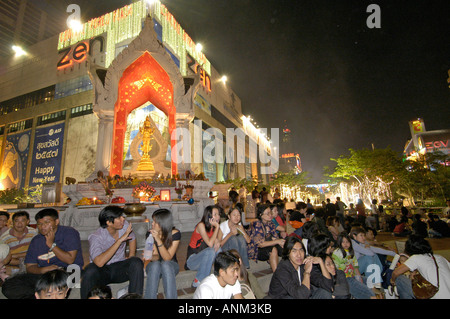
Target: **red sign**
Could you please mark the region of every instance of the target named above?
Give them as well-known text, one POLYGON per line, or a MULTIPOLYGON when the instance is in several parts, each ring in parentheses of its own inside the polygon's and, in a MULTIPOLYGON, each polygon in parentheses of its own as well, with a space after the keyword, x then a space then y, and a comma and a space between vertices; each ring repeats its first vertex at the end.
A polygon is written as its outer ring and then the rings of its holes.
POLYGON ((445 141, 446 142, 442 141, 439 140, 439 141, 426 142, 425 145, 426 148, 429 149, 437 149, 448 148, 449 146, 449 140, 445 141))

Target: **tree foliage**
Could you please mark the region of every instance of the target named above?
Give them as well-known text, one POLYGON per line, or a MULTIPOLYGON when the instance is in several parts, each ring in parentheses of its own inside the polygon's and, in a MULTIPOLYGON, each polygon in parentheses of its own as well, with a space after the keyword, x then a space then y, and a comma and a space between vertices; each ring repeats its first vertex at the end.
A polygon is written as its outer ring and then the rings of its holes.
POLYGON ((445 197, 450 194, 450 168, 442 164, 449 161, 449 156, 440 152, 434 152, 419 156, 418 160, 402 160, 401 156, 389 148, 383 149, 369 149, 365 148, 359 150, 349 149, 350 155, 341 155, 338 159, 331 158, 337 164, 334 170, 327 168, 328 173, 327 176, 335 181, 338 180, 344 180, 351 184, 357 184, 360 193, 359 196, 369 204, 373 198, 381 199, 386 198, 395 200, 395 196, 409 197, 414 204, 414 199, 418 200, 434 200, 438 199, 438 202, 445 202, 445 197))
POLYGON ((350 155, 341 155, 338 159, 332 158, 331 160, 337 163, 336 167, 332 173, 328 175, 330 178, 346 180, 349 183, 355 183, 358 185, 360 198, 370 203, 373 198, 392 198, 392 192, 391 186, 399 177, 404 168, 404 166, 399 155, 389 148, 383 149, 369 149, 365 148, 359 150, 349 149, 350 155))

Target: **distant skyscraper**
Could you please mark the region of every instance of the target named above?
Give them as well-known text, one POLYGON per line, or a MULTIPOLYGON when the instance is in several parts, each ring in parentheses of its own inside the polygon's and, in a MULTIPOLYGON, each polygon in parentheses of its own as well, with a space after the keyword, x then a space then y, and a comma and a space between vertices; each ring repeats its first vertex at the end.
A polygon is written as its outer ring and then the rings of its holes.
POLYGON ((288 126, 287 120, 284 120, 282 133, 282 137, 280 145, 280 160, 279 171, 287 173, 293 170, 299 174, 302 170, 301 165, 301 161, 299 153, 296 147, 291 135, 292 131, 288 126))
POLYGON ((67 28, 66 21, 68 14, 65 12, 64 3, 57 8, 53 5, 49 5, 47 1, 26 0, 4 1, 0 1, 0 57, 4 57, 12 54, 12 46, 15 45, 23 46, 25 48, 36 43, 51 37, 63 31, 67 28))

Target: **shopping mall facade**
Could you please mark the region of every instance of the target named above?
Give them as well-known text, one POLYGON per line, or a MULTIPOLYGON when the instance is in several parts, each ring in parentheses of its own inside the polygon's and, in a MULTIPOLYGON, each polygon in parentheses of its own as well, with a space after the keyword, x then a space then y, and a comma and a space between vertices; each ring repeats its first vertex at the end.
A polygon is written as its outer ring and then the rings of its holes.
POLYGON ((1 62, 0 103, 0 135, 2 166, 0 180, 2 188, 21 188, 46 183, 63 183, 68 177, 80 182, 92 180, 99 170, 110 176, 118 175, 145 174, 136 168, 142 156, 143 124, 147 118, 152 126, 150 155, 154 168, 148 174, 183 175, 187 169, 196 174, 203 172, 210 181, 217 182, 228 179, 260 176, 260 160, 250 151, 249 144, 256 142, 259 148, 270 150, 270 142, 242 112, 241 101, 205 56, 164 5, 156 1, 151 5, 141 0, 84 23, 82 30, 77 32, 70 29, 26 49, 27 55, 19 57, 11 56, 1 62), (241 156, 224 142, 224 153, 233 153, 222 162, 207 161, 193 151, 195 145, 205 148, 211 140, 211 128, 222 131, 224 140, 232 137, 225 135, 226 129, 240 129, 246 134, 244 143, 246 147, 241 156), (190 140, 189 147, 181 150, 178 143, 190 140))

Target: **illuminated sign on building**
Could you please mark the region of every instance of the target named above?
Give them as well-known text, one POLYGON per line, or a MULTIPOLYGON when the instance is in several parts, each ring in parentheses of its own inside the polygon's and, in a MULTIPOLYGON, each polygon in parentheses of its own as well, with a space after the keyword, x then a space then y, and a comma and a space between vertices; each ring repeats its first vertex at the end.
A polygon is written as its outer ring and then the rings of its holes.
POLYGON ((282 153, 281 158, 293 158, 299 156, 299 154, 289 153, 285 154, 283 154, 282 153))
POLYGON ((115 58, 115 46, 116 44, 136 36, 141 32, 143 19, 145 19, 147 12, 145 1, 138 1, 97 18, 92 19, 83 24, 81 31, 75 32, 70 29, 60 33, 58 43, 58 50, 62 50, 79 42, 97 37, 104 34, 107 40, 105 58, 105 67, 108 67, 115 58))
MULTIPOLYGON (((58 50, 60 51, 81 42, 104 34, 106 39, 105 62, 105 67, 109 67, 116 55, 115 48, 117 44, 135 37, 141 32, 143 26, 142 22, 146 18, 148 9, 146 0, 141 0, 128 5, 99 17, 92 19, 83 24, 81 31, 75 32, 70 29, 60 33, 58 43, 58 50)), ((187 53, 190 54, 201 67, 207 75, 211 76, 211 67, 210 63, 202 52, 196 48, 196 44, 182 28, 167 8, 157 0, 151 7, 151 17, 159 20, 162 26, 162 39, 164 44, 167 45, 180 60, 180 71, 183 76, 187 76, 187 53)), ((207 81, 206 75, 204 76, 205 82, 207 81)))
POLYGON ((442 150, 440 149, 445 149, 449 148, 449 142, 450 140, 444 141, 439 140, 441 141, 437 141, 427 142, 425 144, 425 148, 426 146, 427 150, 431 151, 435 149, 442 150))
POLYGON ((189 54, 187 57, 188 60, 187 64, 190 70, 196 74, 200 74, 200 82, 207 91, 210 92, 212 91, 211 86, 211 78, 199 64, 199 63, 194 60, 189 54))
POLYGON ((424 121, 421 119, 416 119, 418 120, 411 121, 409 122, 411 133, 411 135, 418 134, 416 133, 421 133, 426 131, 424 121))
POLYGON ((75 46, 73 50, 72 51, 72 47, 67 48, 59 52, 62 56, 57 64, 57 68, 59 69, 67 67, 72 65, 74 61, 79 63, 83 62, 86 58, 89 51, 89 43, 87 42, 80 42, 75 46))
POLYGON ((100 44, 100 52, 103 52, 104 42, 104 38, 100 36, 88 41, 83 41, 76 44, 75 46, 69 47, 59 51, 60 59, 57 64, 57 69, 62 69, 73 65, 73 62, 80 63, 86 59, 88 55, 92 55, 92 49, 94 42, 98 41, 100 44))

